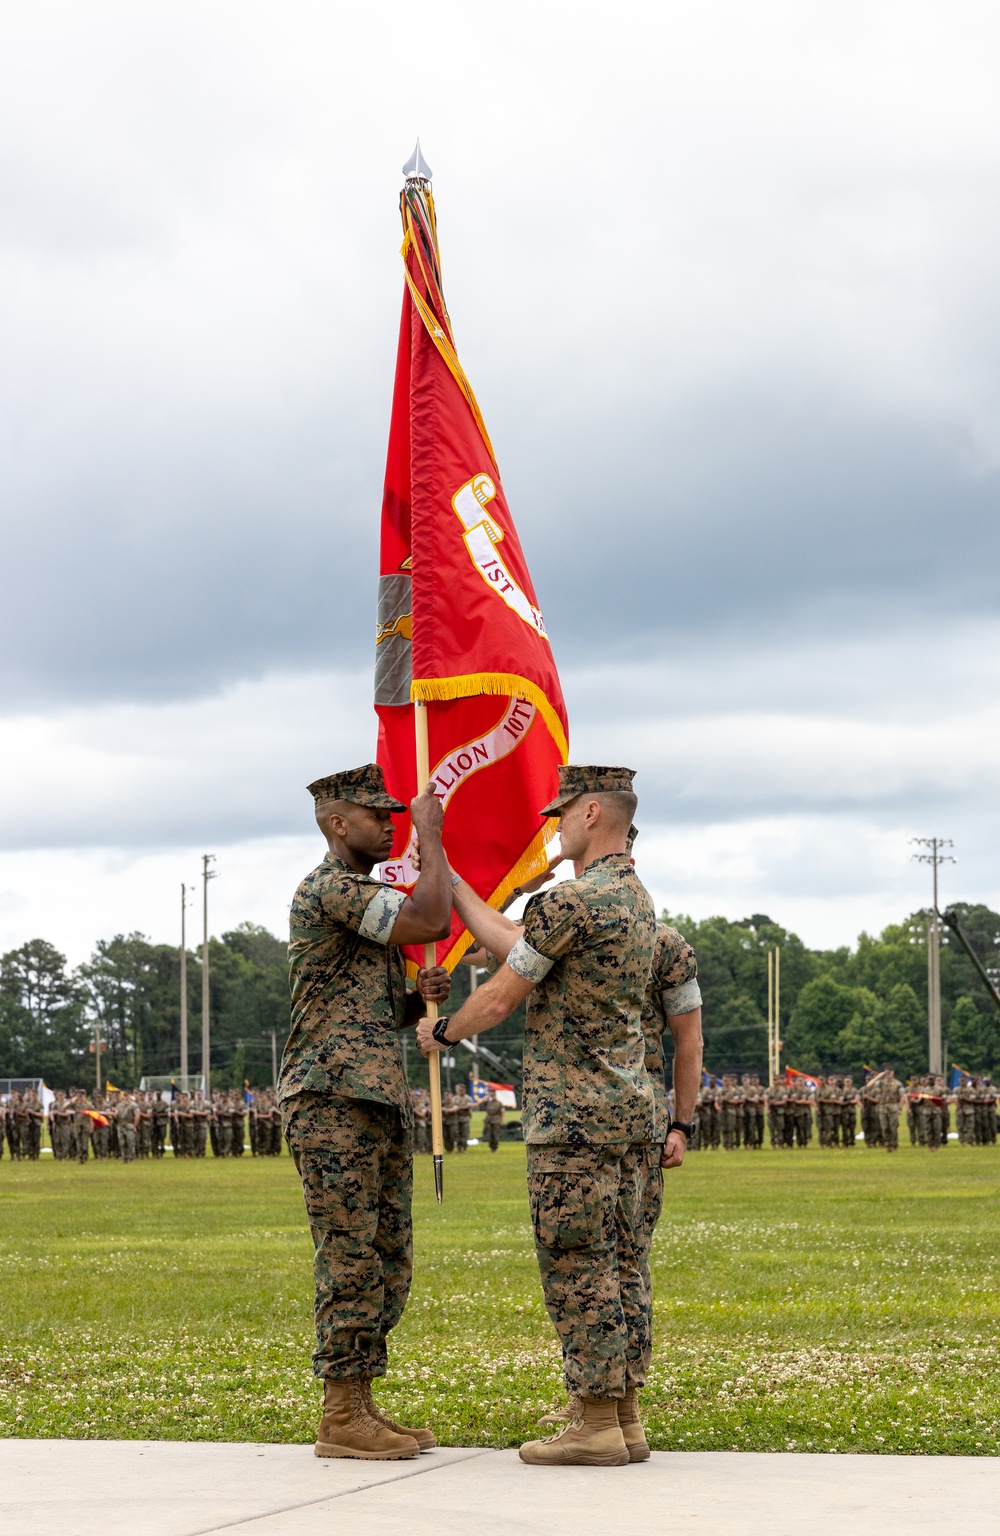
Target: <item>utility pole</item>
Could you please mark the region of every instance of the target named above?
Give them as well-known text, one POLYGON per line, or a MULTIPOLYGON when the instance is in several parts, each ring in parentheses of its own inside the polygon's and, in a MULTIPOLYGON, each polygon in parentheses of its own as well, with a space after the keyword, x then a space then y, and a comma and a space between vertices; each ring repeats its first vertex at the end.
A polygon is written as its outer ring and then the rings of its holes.
POLYGON ((208 883, 212 878, 216 878, 218 872, 209 870, 209 864, 217 859, 215 855, 202 855, 203 869, 202 877, 203 887, 203 936, 202 959, 202 1072, 204 1080, 204 1093, 207 1101, 210 1093, 210 1011, 208 901, 208 883))
POLYGON ((768 950, 768 1069, 769 1087, 773 1087, 776 1080, 780 1074, 780 1053, 781 1049, 780 1028, 780 947, 776 945, 773 951, 768 950))
POLYGON ((270 1037, 271 1045, 272 1071, 272 1085, 275 1090, 277 1089, 277 1078, 278 1072, 277 1065, 276 1030, 265 1030, 263 1034, 270 1037))
POLYGON ((181 883, 181 934, 180 957, 180 1073, 183 1091, 187 1091, 188 1065, 188 1007, 187 974, 186 933, 187 886, 181 883))
POLYGON ((101 1068, 101 1059, 102 1045, 100 1024, 100 1020, 99 1016, 95 1016, 95 1042, 94 1047, 95 1051, 96 1071, 96 1093, 99 1098, 102 1091, 101 1068))
POLYGON ((938 899, 938 868, 945 862, 956 862, 954 857, 941 852, 942 848, 954 846, 952 839, 930 838, 911 838, 910 843, 926 848, 928 852, 913 854, 914 860, 932 865, 933 903, 926 920, 926 932, 928 975, 928 1071, 935 1076, 943 1072, 942 1059, 940 969, 940 945, 941 923, 938 899))

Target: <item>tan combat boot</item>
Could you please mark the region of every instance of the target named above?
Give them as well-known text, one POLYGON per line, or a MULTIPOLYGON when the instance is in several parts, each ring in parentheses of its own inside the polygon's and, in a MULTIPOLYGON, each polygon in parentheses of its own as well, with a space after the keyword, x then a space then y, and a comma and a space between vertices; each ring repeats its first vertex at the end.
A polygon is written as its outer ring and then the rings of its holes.
POLYGON ((415 1439, 406 1434, 395 1432, 373 1417, 366 1406, 364 1384, 362 1378, 352 1377, 343 1380, 326 1379, 324 1385, 324 1410, 314 1451, 316 1456, 380 1460, 408 1459, 419 1456, 420 1449, 415 1439))
POLYGON ((374 1400, 372 1393, 372 1377, 362 1377, 365 1406, 370 1417, 383 1427, 398 1435, 411 1437, 422 1452, 437 1447, 438 1443, 433 1433, 429 1429, 404 1427, 392 1420, 379 1409, 374 1400))
POLYGON ((630 1462, 643 1462, 650 1459, 650 1451, 645 1436, 639 1413, 637 1388, 631 1387, 626 1389, 624 1398, 617 1401, 617 1417, 629 1455, 630 1462))
POLYGON ((564 1465, 623 1466, 629 1463, 629 1454, 617 1416, 617 1402, 613 1399, 583 1398, 578 1399, 579 1409, 576 1417, 551 1437, 522 1444, 519 1454, 522 1461, 535 1465, 559 1466, 564 1465))
POLYGON ((581 1414, 579 1397, 571 1396, 562 1408, 552 1409, 536 1421, 539 1427, 549 1427, 558 1428, 570 1422, 581 1414))

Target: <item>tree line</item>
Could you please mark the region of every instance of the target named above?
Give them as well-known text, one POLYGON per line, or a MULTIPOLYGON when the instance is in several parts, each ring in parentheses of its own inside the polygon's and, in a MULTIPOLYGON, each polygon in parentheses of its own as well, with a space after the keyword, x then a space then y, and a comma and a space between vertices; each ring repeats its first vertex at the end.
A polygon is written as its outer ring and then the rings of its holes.
MULTIPOLYGON (((767 951, 781 946, 781 1063, 809 1072, 850 1072, 859 1077, 866 1065, 879 1066, 890 1060, 905 1075, 927 1071, 927 978, 926 913, 918 912, 875 937, 862 932, 854 949, 809 950, 798 936, 761 914, 734 923, 718 916, 698 922, 684 916, 665 916, 695 946, 704 1003, 706 1069, 716 1073, 733 1070, 765 1073, 767 1058, 767 951)), ((941 940, 942 1035, 946 1067, 954 1063, 973 1073, 1000 1068, 1000 1015, 966 954, 946 929, 941 940)), ((983 905, 955 904, 960 925, 988 972, 1000 972, 1000 915, 983 905)))
MULTIPOLYGON (((780 945, 782 1062, 806 1071, 852 1071, 891 1060, 906 1075, 927 1068, 927 976, 925 914, 917 913, 875 937, 862 933, 854 949, 809 950, 796 935, 760 914, 737 922, 715 916, 701 921, 664 914, 695 946, 704 1001, 707 1070, 767 1072, 767 952, 780 945)), ((180 950, 134 933, 100 941, 88 961, 70 970, 62 953, 37 938, 0 956, 0 1077, 40 1076, 53 1088, 93 1083, 95 1023, 107 1044, 102 1073, 120 1088, 134 1087, 144 1075, 176 1074, 179 1066, 180 950)), ((209 943, 212 1085, 265 1087, 271 1080, 271 1031, 280 1053, 287 1029, 289 1002, 285 943, 258 925, 244 923, 209 943)), ((964 951, 945 933, 941 953, 942 1025, 947 1060, 975 1072, 1000 1069, 1000 1017, 964 951)), ((981 905, 957 904, 960 923, 987 969, 1000 969, 1000 915, 981 905)), ((519 1084, 524 1009, 483 1041, 499 1059, 483 1072, 519 1084)), ((190 1071, 201 1071, 201 967, 198 953, 187 954, 190 1071)), ((468 993, 468 968, 457 968, 452 1008, 468 993)), ((414 1047, 407 1052, 412 1081, 423 1081, 423 1063, 414 1047)), ((465 1075, 472 1058, 458 1052, 455 1076, 465 1075)))

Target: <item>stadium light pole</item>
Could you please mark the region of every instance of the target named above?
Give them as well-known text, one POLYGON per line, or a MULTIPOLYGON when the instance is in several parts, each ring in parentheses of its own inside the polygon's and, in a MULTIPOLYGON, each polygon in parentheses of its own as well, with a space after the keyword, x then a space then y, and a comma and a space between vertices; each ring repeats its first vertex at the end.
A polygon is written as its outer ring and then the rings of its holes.
POLYGON ((915 860, 932 866, 933 902, 927 917, 926 929, 928 973, 928 1070, 933 1075, 942 1075, 941 999, 940 984, 940 945, 941 923, 938 900, 938 869, 945 862, 957 862, 953 856, 942 853, 941 849, 954 847, 952 839, 930 838, 911 838, 910 843, 926 848, 929 852, 913 854, 915 860))
POLYGON ((208 884, 210 880, 217 877, 218 872, 209 869, 209 864, 217 859, 215 855, 202 855, 203 911, 202 986, 202 1071, 204 1082, 204 1093, 207 1101, 210 1093, 210 1012, 208 902, 208 884))

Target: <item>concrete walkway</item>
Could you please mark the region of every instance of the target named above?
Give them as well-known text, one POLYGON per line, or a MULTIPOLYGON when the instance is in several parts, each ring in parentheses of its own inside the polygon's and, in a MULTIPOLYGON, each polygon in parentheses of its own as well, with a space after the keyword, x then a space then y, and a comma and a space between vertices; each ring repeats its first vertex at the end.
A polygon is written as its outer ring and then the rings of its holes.
POLYGON ((315 1459, 310 1447, 205 1443, 0 1440, 0 1530, 6 1535, 106 1536, 110 1530, 135 1536, 364 1536, 461 1536, 485 1526, 521 1536, 729 1536, 938 1536, 944 1531, 989 1530, 1000 1501, 1000 1459, 723 1453, 656 1453, 649 1463, 618 1469, 541 1469, 524 1466, 513 1451, 437 1450, 413 1462, 375 1463, 315 1459))

